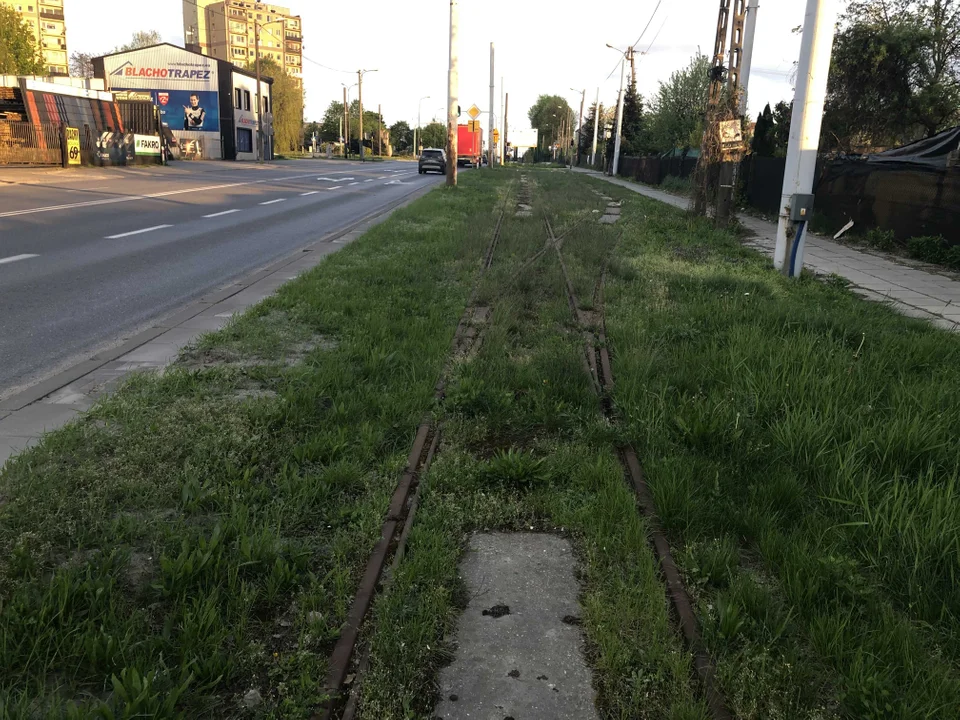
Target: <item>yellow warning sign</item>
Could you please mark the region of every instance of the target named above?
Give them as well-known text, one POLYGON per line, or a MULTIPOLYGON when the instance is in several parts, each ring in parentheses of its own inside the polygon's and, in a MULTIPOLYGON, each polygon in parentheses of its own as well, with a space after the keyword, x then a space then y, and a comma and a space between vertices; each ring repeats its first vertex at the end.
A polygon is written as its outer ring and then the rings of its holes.
POLYGON ((476 120, 482 112, 475 103, 468 110, 468 115, 472 118, 470 119, 476 120))
POLYGON ((494 143, 499 143, 500 135, 499 130, 494 128, 493 133, 493 137, 494 143))
POLYGON ((81 160, 80 153, 80 137, 78 128, 66 127, 66 145, 68 164, 73 165, 80 164, 81 160))

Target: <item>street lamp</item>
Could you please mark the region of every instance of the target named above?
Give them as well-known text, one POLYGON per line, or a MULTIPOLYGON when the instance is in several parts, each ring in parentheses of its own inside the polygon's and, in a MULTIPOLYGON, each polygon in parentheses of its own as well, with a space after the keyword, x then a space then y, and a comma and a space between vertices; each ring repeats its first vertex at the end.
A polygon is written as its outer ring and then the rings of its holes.
POLYGON ((624 99, 625 65, 628 53, 632 51, 631 47, 626 51, 622 51, 608 43, 606 47, 613 49, 622 54, 621 65, 621 74, 619 94, 618 98, 617 121, 615 147, 612 169, 612 176, 617 176, 621 143, 622 129, 622 123, 624 99))
POLYGON ((419 99, 418 106, 417 126, 414 135, 414 145, 413 152, 415 156, 419 155, 418 148, 419 150, 418 141, 418 134, 422 135, 420 128, 421 122, 421 112, 422 100, 426 99, 430 99, 430 96, 424 96, 419 99))
POLYGON ((341 137, 343 144, 343 153, 344 159, 348 159, 348 150, 350 142, 349 138, 350 128, 350 106, 349 93, 352 88, 357 86, 356 82, 348 87, 345 83, 341 83, 344 93, 344 103, 343 116, 341 119, 341 137))

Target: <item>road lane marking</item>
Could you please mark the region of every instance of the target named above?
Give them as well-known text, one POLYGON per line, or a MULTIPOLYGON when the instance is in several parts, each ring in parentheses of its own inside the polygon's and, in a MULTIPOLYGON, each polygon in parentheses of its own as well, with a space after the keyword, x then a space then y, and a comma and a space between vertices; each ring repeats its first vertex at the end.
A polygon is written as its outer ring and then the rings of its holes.
POLYGON ((363 181, 367 183, 370 182, 374 182, 375 180, 375 178, 371 178, 363 181))
POLYGON ((0 265, 10 263, 16 262, 22 260, 38 257, 40 255, 34 254, 21 254, 4 258, 0 258, 0 265))
POLYGON ((222 216, 233 213, 240 212, 240 209, 230 209, 223 211, 214 213, 202 216, 205 218, 213 218, 222 216))
POLYGON ((108 236, 104 239, 117 239, 139 234, 150 232, 161 229, 172 227, 169 223, 160 225, 123 233, 108 236))
POLYGON ((352 182, 347 185, 351 186, 359 184, 359 182, 352 182))
POLYGON ((339 189, 343 187, 344 186, 332 186, 327 189, 329 190, 334 190, 339 189))
POLYGON ((316 194, 320 191, 308 191, 310 192, 305 192, 300 194, 301 197, 316 194))
POLYGON ((74 203, 49 206, 4 212, 0 212, 0 218, 10 217, 52 211, 121 203, 139 200, 145 200, 203 191, 262 184, 298 179, 313 176, 313 173, 243 182, 196 187, 174 190, 142 195, 133 195, 74 203))
POLYGON ((286 198, 279 198, 273 200, 261 202, 258 204, 263 205, 269 205, 285 201, 286 198))
POLYGON ((387 176, 379 176, 377 179, 381 180, 386 179, 389 177, 387 176))

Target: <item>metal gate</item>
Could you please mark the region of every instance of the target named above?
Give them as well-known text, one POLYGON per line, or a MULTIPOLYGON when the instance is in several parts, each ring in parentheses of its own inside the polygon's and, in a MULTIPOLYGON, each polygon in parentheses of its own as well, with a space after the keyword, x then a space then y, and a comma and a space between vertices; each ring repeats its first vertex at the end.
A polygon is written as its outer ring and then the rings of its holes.
POLYGON ((61 165, 62 159, 60 128, 54 125, 37 124, 25 122, 0 121, 0 164, 61 165))

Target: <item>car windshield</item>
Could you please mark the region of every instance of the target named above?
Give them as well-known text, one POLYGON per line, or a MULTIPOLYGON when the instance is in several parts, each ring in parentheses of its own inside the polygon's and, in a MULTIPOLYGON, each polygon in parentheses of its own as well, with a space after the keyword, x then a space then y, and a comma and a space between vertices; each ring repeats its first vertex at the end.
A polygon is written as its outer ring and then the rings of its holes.
POLYGON ((423 157, 430 158, 442 158, 442 152, 438 150, 425 150, 423 153, 423 157))

